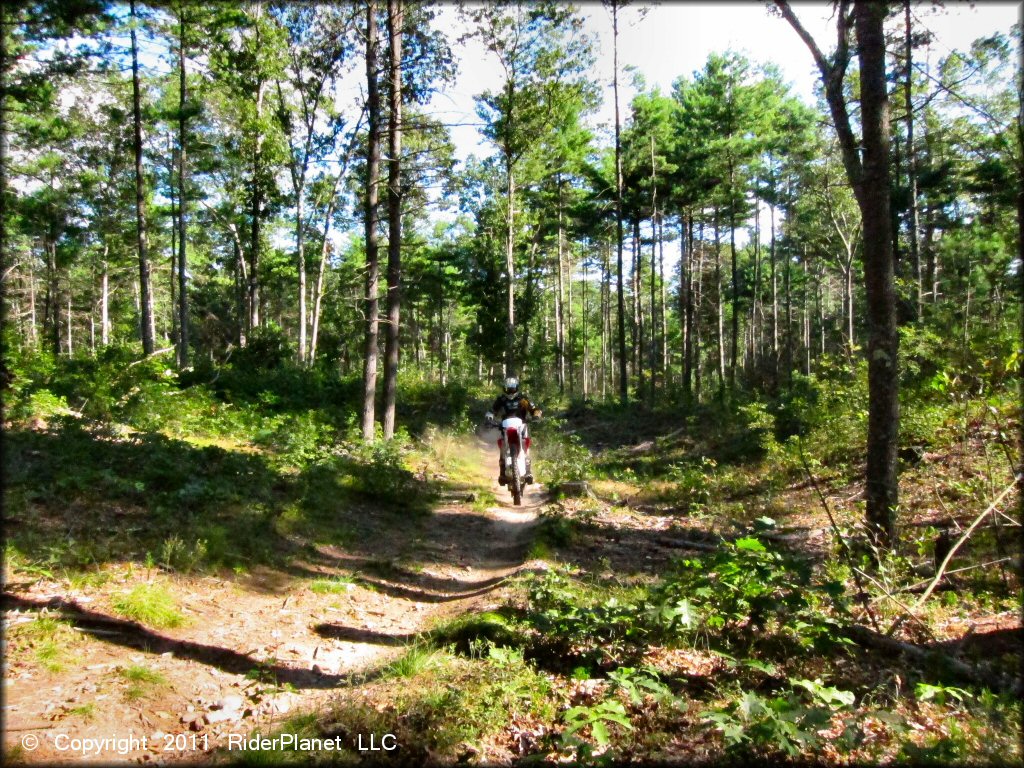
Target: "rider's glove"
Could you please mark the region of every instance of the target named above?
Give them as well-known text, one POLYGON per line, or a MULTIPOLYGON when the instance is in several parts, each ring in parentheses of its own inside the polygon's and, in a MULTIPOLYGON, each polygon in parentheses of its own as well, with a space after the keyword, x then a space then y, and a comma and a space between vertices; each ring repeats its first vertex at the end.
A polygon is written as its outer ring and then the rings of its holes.
POLYGON ((487 412, 485 415, 485 422, 487 425, 491 425, 495 424, 493 412, 487 412))

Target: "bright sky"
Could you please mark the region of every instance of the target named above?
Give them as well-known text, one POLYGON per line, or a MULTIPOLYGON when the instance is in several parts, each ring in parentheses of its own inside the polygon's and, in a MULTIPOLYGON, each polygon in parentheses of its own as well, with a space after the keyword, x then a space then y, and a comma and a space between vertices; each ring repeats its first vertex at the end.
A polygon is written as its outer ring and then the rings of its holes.
MULTIPOLYGON (((630 6, 620 11, 619 38, 620 67, 634 66, 651 86, 657 86, 667 95, 675 78, 701 70, 709 54, 733 49, 757 63, 774 62, 800 97, 813 104, 815 75, 810 52, 784 19, 769 15, 764 2, 703 3, 671 2, 657 5, 649 4, 647 16, 639 21, 638 6, 630 6)), ((930 51, 934 61, 955 49, 965 50, 973 40, 997 31, 1007 33, 1018 20, 1019 2, 961 2, 946 0, 946 9, 935 8, 931 2, 914 3, 915 17, 936 35, 930 51)), ((459 77, 453 87, 435 97, 431 105, 437 117, 451 124, 479 122, 472 96, 501 85, 500 71, 495 58, 475 39, 454 50, 459 61, 459 77)), ((595 77, 605 84, 604 104, 595 121, 610 127, 615 113, 611 83, 613 71, 611 15, 600 2, 585 2, 581 7, 588 33, 598 42, 595 77)), ((794 3, 796 13, 823 50, 830 50, 835 38, 831 3, 794 3)), ((489 154, 494 150, 486 145, 473 125, 454 125, 452 130, 459 158, 489 154)), ((439 25, 453 40, 466 31, 454 5, 444 5, 439 15, 439 25)), ((630 76, 620 74, 620 106, 624 116, 635 90, 630 76)))

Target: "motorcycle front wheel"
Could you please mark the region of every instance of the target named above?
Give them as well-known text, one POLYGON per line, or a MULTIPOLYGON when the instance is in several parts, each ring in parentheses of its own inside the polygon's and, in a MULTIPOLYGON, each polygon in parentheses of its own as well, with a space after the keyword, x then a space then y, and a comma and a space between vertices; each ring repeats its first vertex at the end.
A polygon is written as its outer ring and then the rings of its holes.
POLYGON ((522 501, 522 491, 523 487, 518 464, 518 450, 513 450, 512 456, 511 476, 509 480, 509 485, 513 500, 514 505, 519 506, 522 501))

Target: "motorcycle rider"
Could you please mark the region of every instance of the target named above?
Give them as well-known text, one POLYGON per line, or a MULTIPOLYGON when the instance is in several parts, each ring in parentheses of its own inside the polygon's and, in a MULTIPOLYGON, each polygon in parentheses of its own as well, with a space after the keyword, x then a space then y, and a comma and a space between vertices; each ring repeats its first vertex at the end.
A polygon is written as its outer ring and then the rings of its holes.
MULTIPOLYGON (((540 418, 543 412, 538 408, 523 394, 519 392, 519 379, 514 376, 509 376, 504 380, 503 391, 495 400, 490 411, 486 412, 485 419, 488 424, 499 424, 506 418, 517 417, 525 421, 529 415, 534 418, 540 418)), ((525 439, 523 443, 525 452, 526 473, 523 479, 526 484, 533 484, 530 454, 525 439)), ((499 453, 499 485, 506 485, 507 481, 504 464, 499 453)))

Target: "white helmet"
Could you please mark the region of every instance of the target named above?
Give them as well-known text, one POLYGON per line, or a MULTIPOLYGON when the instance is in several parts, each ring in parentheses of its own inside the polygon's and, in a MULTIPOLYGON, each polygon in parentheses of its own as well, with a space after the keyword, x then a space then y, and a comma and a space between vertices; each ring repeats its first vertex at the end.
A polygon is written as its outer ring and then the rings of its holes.
POLYGON ((515 394, 518 392, 519 384, 518 378, 514 376, 508 376, 504 382, 504 390, 505 394, 510 396, 515 394))

